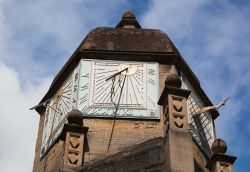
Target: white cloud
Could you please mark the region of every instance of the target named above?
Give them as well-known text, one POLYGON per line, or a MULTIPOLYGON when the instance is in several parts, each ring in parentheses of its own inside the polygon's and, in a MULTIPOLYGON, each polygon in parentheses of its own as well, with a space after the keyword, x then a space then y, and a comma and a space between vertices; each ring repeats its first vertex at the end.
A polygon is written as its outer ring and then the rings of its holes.
POLYGON ((110 14, 116 12, 122 6, 126 6, 127 2, 123 1, 118 2, 110 0, 100 3, 96 0, 81 1, 77 0, 69 1, 63 1, 57 0, 53 1, 49 0, 38 1, 28 0, 23 1, 15 0, 1 0, 0 15, 1 16, 0 23, 0 60, 9 66, 12 66, 19 72, 22 79, 29 79, 34 80, 42 75, 47 75, 51 73, 56 74, 77 47, 87 33, 92 29, 98 26, 107 26, 114 20, 115 16, 110 14), (25 70, 23 70, 23 66, 26 66, 25 70))
POLYGON ((28 111, 29 108, 39 102, 48 89, 52 78, 51 75, 55 75, 70 56, 82 40, 87 32, 98 26, 108 26, 117 17, 119 20, 121 16, 112 15, 129 4, 125 1, 115 1, 109 0, 102 3, 93 0, 85 1, 75 0, 71 1, 47 0, 40 1, 26 0, 22 1, 16 0, 0 0, 0 96, 0 102, 1 106, 0 111, 1 118, 0 123, 1 147, 0 148, 0 171, 31 171, 33 164, 35 149, 35 145, 38 129, 39 115, 34 111, 28 111))
POLYGON ((153 0, 151 4, 152 4, 150 9, 146 12, 142 22, 144 27, 153 28, 158 28, 165 31, 172 37, 176 39, 182 39, 187 36, 190 35, 193 27, 193 20, 197 17, 196 15, 196 11, 204 5, 202 4, 206 4, 207 0, 194 0, 190 2, 191 1, 179 0, 172 1, 158 0, 153 0), (174 34, 174 33, 178 33, 179 34, 174 34))
POLYGON ((0 125, 1 144, 0 151, 0 171, 31 171, 34 157, 35 144, 38 128, 39 115, 34 111, 28 110, 34 103, 40 101, 39 100, 45 92, 49 85, 51 78, 44 79, 37 85, 32 85, 28 86, 25 90, 20 88, 20 81, 17 72, 12 68, 10 68, 0 63, 0 82, 1 80, 0 89, 0 102, 1 106, 0 111, 1 116, 0 125))

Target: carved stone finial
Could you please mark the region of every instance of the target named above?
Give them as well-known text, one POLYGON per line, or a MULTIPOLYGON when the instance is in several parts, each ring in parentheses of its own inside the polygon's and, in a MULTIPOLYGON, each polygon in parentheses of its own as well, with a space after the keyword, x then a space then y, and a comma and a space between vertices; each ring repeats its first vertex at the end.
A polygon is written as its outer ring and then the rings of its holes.
POLYGON ((170 86, 180 88, 181 86, 181 81, 179 77, 176 73, 171 73, 166 77, 165 84, 166 86, 170 86))
POLYGON ((122 19, 126 20, 127 19, 131 19, 129 20, 133 19, 136 19, 135 15, 130 11, 127 11, 123 14, 122 19))
POLYGON ((140 24, 137 22, 136 17, 131 11, 127 11, 123 14, 122 19, 118 24, 116 27, 117 28, 141 28, 140 24))
POLYGON ((83 125, 83 118, 82 114, 79 110, 75 109, 74 109, 70 112, 69 113, 67 118, 69 123, 70 124, 83 125))
POLYGON ((217 139, 212 143, 212 147, 211 148, 213 153, 220 153, 224 154, 227 150, 227 146, 225 141, 221 139, 217 139))

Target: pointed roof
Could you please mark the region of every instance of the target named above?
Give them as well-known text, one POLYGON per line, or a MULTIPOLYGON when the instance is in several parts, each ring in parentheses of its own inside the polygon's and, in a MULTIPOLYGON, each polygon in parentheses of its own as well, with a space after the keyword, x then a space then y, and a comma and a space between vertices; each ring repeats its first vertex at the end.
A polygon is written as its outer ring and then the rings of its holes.
POLYGON ((143 52, 147 53, 148 52, 152 53, 153 52, 162 53, 175 54, 179 54, 177 49, 167 35, 163 32, 159 30, 153 29, 129 28, 120 27, 116 28, 98 27, 89 33, 86 38, 80 46, 80 51, 90 50, 107 51, 115 51, 126 52, 126 51, 133 52, 143 52))

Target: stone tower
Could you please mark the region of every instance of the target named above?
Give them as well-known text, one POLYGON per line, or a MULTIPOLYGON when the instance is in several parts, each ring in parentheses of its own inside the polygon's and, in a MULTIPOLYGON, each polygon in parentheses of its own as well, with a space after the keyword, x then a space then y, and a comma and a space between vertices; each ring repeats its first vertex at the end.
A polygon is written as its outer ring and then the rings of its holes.
POLYGON ((232 166, 236 158, 225 154, 226 144, 222 139, 216 139, 214 121, 219 115, 217 111, 208 111, 197 115, 193 115, 203 107, 213 105, 202 89, 198 80, 167 35, 162 31, 154 29, 142 29, 134 14, 127 11, 115 28, 98 27, 89 33, 54 79, 47 93, 38 105, 33 108, 41 115, 35 153, 33 172, 62 171, 107 172, 153 171, 172 172, 219 172, 233 171, 232 166))

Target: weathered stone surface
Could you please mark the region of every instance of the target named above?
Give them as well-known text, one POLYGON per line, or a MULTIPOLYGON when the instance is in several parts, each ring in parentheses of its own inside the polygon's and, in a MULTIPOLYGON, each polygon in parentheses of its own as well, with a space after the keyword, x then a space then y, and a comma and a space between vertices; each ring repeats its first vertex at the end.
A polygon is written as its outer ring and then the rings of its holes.
MULTIPOLYGON (((83 161, 84 137, 84 133, 80 133, 76 132, 66 131, 66 133, 65 148, 63 158, 63 166, 68 167, 79 167, 83 165, 83 161)), ((71 126, 74 127, 76 126, 71 126)), ((69 125, 71 125, 70 123, 69 125)), ((86 133, 85 134, 86 136, 86 133)))
POLYGON ((87 140, 88 150, 85 154, 84 164, 87 164, 104 158, 109 155, 123 150, 130 146, 143 142, 150 139, 163 136, 162 124, 159 120, 154 121, 140 120, 132 121, 134 120, 124 120, 116 119, 116 125, 115 125, 109 152, 108 151, 108 145, 110 137, 112 127, 113 123, 113 120, 101 119, 85 119, 84 124, 89 127, 89 131, 87 136, 87 140))
POLYGON ((42 162, 44 161, 40 161, 40 154, 41 146, 42 138, 41 140, 43 133, 43 129, 44 121, 45 117, 44 112, 40 115, 40 118, 38 132, 36 143, 35 154, 34 162, 33 167, 33 171, 41 171, 41 169, 44 163, 42 162))
POLYGON ((237 158, 237 157, 232 156, 218 153, 214 153, 216 154, 213 154, 211 158, 210 158, 206 167, 212 171, 210 172, 233 172, 233 164, 237 158))
MULTIPOLYGON (((166 132, 165 130, 166 138, 167 142, 165 146, 168 153, 167 156, 167 171, 172 172, 190 172, 194 171, 194 160, 192 148, 192 139, 188 132, 188 116, 187 105, 186 100, 190 93, 190 91, 186 90, 171 86, 167 84, 161 94, 158 104, 162 106, 164 110, 164 121, 166 132)), ((176 84, 180 86, 180 83, 176 84)))
POLYGON ((80 46, 80 51, 89 50, 97 50, 114 51, 147 52, 159 52, 173 54, 180 54, 169 38, 165 33, 159 30, 151 29, 145 29, 135 28, 131 29, 123 28, 110 28, 100 27, 91 31, 88 35, 84 41, 80 46))
MULTIPOLYGON (((83 165, 84 148, 85 138, 87 134, 88 128, 89 127, 80 126, 78 122, 77 122, 78 124, 73 123, 69 124, 65 124, 63 128, 62 134, 60 139, 64 142, 64 152, 62 156, 63 160, 63 162, 60 168, 69 169, 80 167, 83 165)), ((78 120, 77 121, 82 121, 82 117, 77 117, 78 120)))
POLYGON ((46 164, 44 170, 46 172, 59 170, 59 169, 62 165, 63 161, 64 149, 64 141, 60 140, 51 148, 51 149, 48 153, 48 154, 46 158, 46 164))
POLYGON ((167 134, 167 140, 166 149, 168 149, 169 153, 169 154, 165 156, 168 156, 168 168, 169 172, 194 172, 194 165, 192 147, 192 143, 191 136, 187 133, 174 130, 170 129, 167 134))
POLYGON ((204 156, 204 152, 203 154, 200 149, 195 142, 192 142, 193 154, 194 159, 195 163, 195 169, 200 169, 200 171, 205 172, 210 172, 209 169, 206 168, 206 165, 208 161, 207 157, 204 156))
POLYGON ((103 160, 101 160, 85 166, 79 171, 84 172, 111 172, 109 171, 115 172, 119 172, 123 171, 130 172, 142 172, 146 171, 150 172, 157 171, 162 172, 160 171, 165 171, 166 167, 165 151, 164 146, 165 143, 163 138, 159 137, 161 138, 156 138, 128 148, 123 151, 110 156, 103 160))

